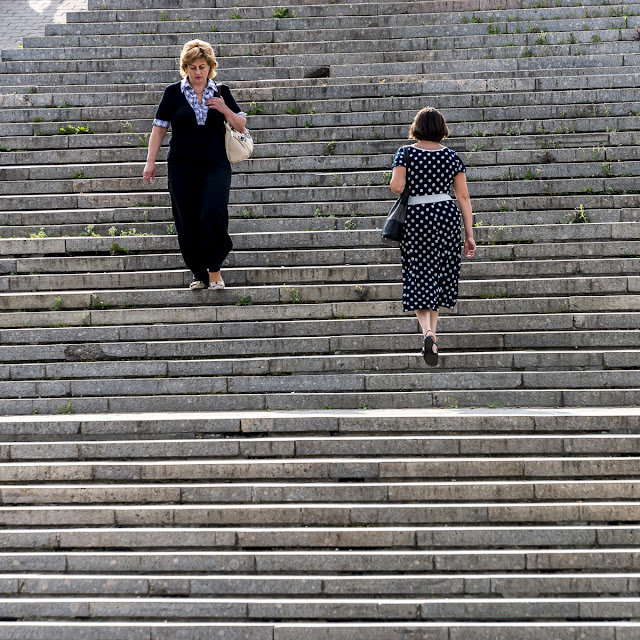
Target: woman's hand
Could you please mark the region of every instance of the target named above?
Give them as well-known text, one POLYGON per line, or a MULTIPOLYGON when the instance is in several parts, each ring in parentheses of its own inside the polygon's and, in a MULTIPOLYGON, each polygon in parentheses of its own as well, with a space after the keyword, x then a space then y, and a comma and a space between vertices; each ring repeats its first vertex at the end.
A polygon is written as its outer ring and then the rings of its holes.
POLYGON ((464 253, 465 257, 470 258, 474 257, 476 250, 476 244, 473 236, 468 236, 470 237, 465 237, 464 244, 464 253))
POLYGON ((144 168, 143 173, 143 178, 146 183, 150 185, 155 180, 156 174, 156 166, 155 162, 147 161, 144 168))
POLYGON ((218 111, 223 114, 225 114, 231 110, 229 108, 222 97, 213 97, 208 99, 205 103, 210 109, 214 109, 218 111))

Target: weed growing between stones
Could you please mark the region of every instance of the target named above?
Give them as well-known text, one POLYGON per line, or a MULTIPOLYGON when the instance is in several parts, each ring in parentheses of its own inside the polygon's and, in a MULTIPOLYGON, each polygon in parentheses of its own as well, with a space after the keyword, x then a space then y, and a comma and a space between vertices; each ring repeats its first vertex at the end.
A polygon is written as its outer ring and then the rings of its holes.
POLYGON ((71 400, 69 400, 68 404, 64 407, 59 407, 56 411, 57 414, 72 414, 73 412, 71 404, 71 400))
POLYGON ((231 11, 230 17, 231 19, 238 20, 243 19, 243 17, 240 13, 232 12, 231 11))
POLYGON ((246 113, 253 116, 262 114, 266 113, 265 107, 261 104, 255 102, 255 101, 250 103, 250 105, 246 113))
POLYGON ((290 304, 298 304, 302 302, 302 299, 299 291, 293 287, 289 287, 283 286, 287 292, 289 296, 287 303, 290 304))
POLYGON ((161 11, 159 16, 158 20, 162 22, 169 21, 169 17, 168 15, 165 11, 161 11))
POLYGON ((614 172, 611 164, 603 163, 601 165, 601 172, 603 177, 612 177, 614 172))
POLYGON ((84 126, 77 127, 72 125, 67 125, 66 127, 62 127, 58 129, 58 134, 68 135, 87 134, 92 134, 95 132, 88 127, 84 126))
POLYGON ((298 115, 301 113, 301 109, 299 106, 295 105, 290 105, 285 109, 285 113, 289 115, 298 115))
POLYGON ((63 299, 61 296, 56 296, 54 299, 54 303, 50 309, 52 311, 59 311, 63 309, 64 308, 64 304, 63 299))
MULTIPOLYGON (((128 121, 124 121, 122 124, 122 133, 127 133, 135 135, 139 142, 140 143, 134 146, 148 147, 149 143, 149 134, 139 134, 135 133, 133 129, 133 125, 128 121)), ((134 143, 126 142, 126 144, 133 146, 134 143)))
POLYGON ((176 235, 176 230, 174 222, 166 225, 166 235, 176 235))
POLYGON ((91 294, 90 298, 90 302, 89 309, 94 310, 98 310, 106 308, 109 304, 101 300, 98 294, 91 294))
POLYGON ((113 255, 129 254, 130 252, 129 250, 123 247, 116 242, 113 242, 112 246, 110 250, 110 254, 113 255))
POLYGON ((42 226, 37 233, 31 233, 29 234, 29 238, 43 238, 52 237, 50 233, 49 235, 42 226))
POLYGON ((75 171, 77 172, 73 172, 72 177, 74 179, 85 179, 87 176, 81 171, 75 171))
POLYGON ((87 225, 84 230, 80 233, 80 236, 91 237, 100 237, 100 234, 96 233, 95 234, 94 228, 95 230, 95 225, 87 225))
POLYGON ((366 300, 369 296, 369 292, 367 288, 361 285, 356 285, 354 288, 356 295, 361 302, 366 300))
POLYGON ((337 147, 335 140, 332 140, 332 141, 326 144, 323 151, 323 155, 334 155, 336 150, 336 145, 337 147))
POLYGON ((572 217, 568 221, 568 223, 588 223, 589 221, 587 216, 583 205, 581 204, 573 213, 572 217))
POLYGON ((285 7, 277 7, 273 12, 272 17, 280 19, 293 18, 297 17, 295 10, 291 10, 285 7))
POLYGON ((442 408, 447 409, 456 409, 460 408, 460 406, 455 399, 449 398, 445 398, 443 406, 442 404, 442 408))
POLYGON ((246 295, 246 289, 243 289, 243 296, 238 293, 237 294, 237 299, 236 306, 247 306, 252 305, 252 299, 250 295, 246 295))

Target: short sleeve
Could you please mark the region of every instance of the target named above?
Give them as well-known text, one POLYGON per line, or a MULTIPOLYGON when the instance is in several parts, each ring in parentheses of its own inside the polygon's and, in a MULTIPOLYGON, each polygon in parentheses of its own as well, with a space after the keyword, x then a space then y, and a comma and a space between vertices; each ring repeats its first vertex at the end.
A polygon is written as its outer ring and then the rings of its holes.
POLYGON ((392 164, 392 168, 398 166, 406 167, 404 148, 405 147, 401 147, 396 153, 392 164))
POLYGON ((231 109, 234 113, 242 115, 246 118, 246 113, 241 110, 237 104, 230 91, 227 85, 220 85, 220 93, 224 100, 226 105, 231 109))
POLYGON ((456 175, 461 172, 466 173, 466 167, 460 158, 458 154, 454 151, 452 151, 453 158, 452 159, 452 164, 456 175))
POLYGON ((168 91, 169 87, 167 87, 164 92, 163 96, 159 105, 156 112, 154 121, 167 122, 171 122, 173 115, 173 110, 172 101, 168 95, 168 91))

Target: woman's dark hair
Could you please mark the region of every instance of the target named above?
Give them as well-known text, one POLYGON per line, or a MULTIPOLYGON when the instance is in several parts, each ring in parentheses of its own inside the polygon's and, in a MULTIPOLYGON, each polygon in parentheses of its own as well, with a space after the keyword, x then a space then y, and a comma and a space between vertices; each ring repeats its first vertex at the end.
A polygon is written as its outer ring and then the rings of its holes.
POLYGON ((437 109, 430 107, 425 107, 417 113, 409 131, 409 138, 413 139, 429 141, 439 143, 449 135, 449 130, 444 117, 437 109))

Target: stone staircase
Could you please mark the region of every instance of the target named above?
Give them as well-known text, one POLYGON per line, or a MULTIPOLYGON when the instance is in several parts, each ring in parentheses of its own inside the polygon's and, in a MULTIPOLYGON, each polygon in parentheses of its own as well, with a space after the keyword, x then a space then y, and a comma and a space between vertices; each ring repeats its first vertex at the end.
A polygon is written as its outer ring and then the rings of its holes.
POLYGON ((399 640, 634 640, 640 636, 640 367, 640 195, 639 3, 504 0, 499 5, 481 0, 270 4, 261 0, 89 0, 89 11, 67 14, 67 24, 50 25, 43 38, 25 38, 24 49, 3 51, 0 66, 0 521, 0 639, 211 638, 262 640, 399 640), (211 41, 220 60, 219 80, 229 83, 258 141, 254 158, 236 167, 230 212, 234 250, 224 271, 227 290, 190 292, 172 223, 164 164, 152 188, 141 180, 150 123, 164 87, 175 79, 181 44, 195 36, 211 41), (379 245, 379 230, 390 204, 390 163, 416 111, 427 103, 443 110, 453 132, 449 143, 467 162, 479 255, 463 264, 458 306, 439 321, 440 368, 424 368, 416 318, 401 313, 399 251, 379 245))

